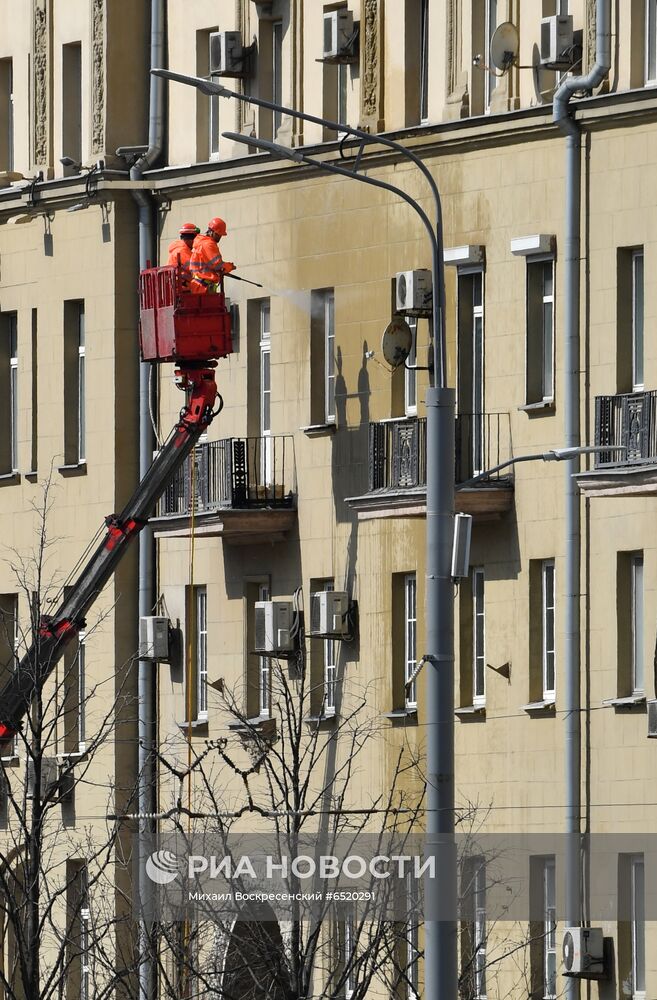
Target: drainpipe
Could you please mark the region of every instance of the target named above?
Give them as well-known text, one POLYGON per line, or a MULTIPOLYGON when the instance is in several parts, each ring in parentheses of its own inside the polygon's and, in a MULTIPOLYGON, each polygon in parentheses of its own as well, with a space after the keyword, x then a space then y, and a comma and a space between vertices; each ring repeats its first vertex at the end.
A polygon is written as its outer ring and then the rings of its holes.
MULTIPOLYGON (((587 75, 570 77, 563 81, 553 98, 553 119, 566 136, 566 199, 564 278, 565 315, 564 320, 564 435, 567 448, 580 445, 580 224, 581 192, 581 131, 572 114, 570 102, 575 92, 594 89, 603 81, 611 66, 610 0, 596 0, 596 63, 587 75)), ((576 926, 581 924, 580 814, 581 810, 580 603, 580 499, 574 476, 579 470, 579 457, 575 456, 565 464, 565 648, 564 665, 566 816, 565 925, 576 926)), ((567 978, 565 995, 572 1000, 578 996, 578 980, 567 978)))
MULTIPOLYGON (((155 679, 152 661, 138 660, 138 734, 139 738, 138 757, 139 778, 138 807, 139 814, 153 814, 156 810, 156 780, 154 760, 151 750, 155 743, 155 679)), ((154 899, 153 885, 146 875, 145 861, 152 848, 154 827, 151 819, 143 818, 139 823, 138 846, 138 870, 139 898, 143 913, 139 925, 139 1000, 149 1000, 156 996, 156 984, 150 946, 154 899)), ((164 131, 164 81, 150 74, 149 122, 148 146, 129 171, 131 180, 141 180, 144 171, 153 166, 162 152, 164 131)), ((138 608, 140 617, 152 614, 155 602, 154 573, 154 546, 151 528, 147 525, 139 535, 138 608)), ((140 367, 139 398, 139 474, 142 479, 152 462, 154 441, 150 415, 150 365, 142 363, 140 367)), ((140 270, 156 259, 154 216, 155 208, 151 195, 142 190, 134 190, 133 195, 138 207, 139 259, 140 270)), ((150 68, 163 66, 165 57, 165 0, 151 0, 150 47, 150 68)))

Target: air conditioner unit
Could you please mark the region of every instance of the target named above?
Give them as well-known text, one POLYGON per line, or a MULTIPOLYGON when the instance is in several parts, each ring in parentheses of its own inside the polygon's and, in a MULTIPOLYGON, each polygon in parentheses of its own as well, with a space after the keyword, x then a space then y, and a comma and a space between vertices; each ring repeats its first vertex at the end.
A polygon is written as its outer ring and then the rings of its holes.
POLYGON ((349 607, 348 593, 336 591, 321 591, 311 594, 311 634, 316 636, 337 637, 349 634, 349 624, 347 618, 349 607))
POLYGON ((657 738, 657 699, 648 699, 647 702, 648 728, 648 738, 657 738))
POLYGON ((294 609, 291 601, 260 601, 255 603, 255 652, 269 653, 290 652, 294 647, 294 641, 291 633, 294 616, 294 609))
POLYGON ((574 40, 573 33, 573 15, 555 15, 541 19, 540 52, 540 62, 544 68, 556 70, 569 69, 573 63, 572 49, 574 40))
POLYGON ((328 59, 342 57, 349 57, 353 55, 352 47, 354 31, 353 13, 344 6, 335 10, 324 13, 324 31, 323 58, 328 59))
POLYGON ((210 75, 241 76, 244 71, 244 54, 241 31, 214 32, 210 36, 210 75))
POLYGON ((170 623, 168 618, 157 616, 141 616, 139 622, 139 652, 138 656, 140 660, 152 660, 156 661, 169 659, 169 637, 170 623))
POLYGON ((424 269, 418 269, 409 271, 401 272, 396 275, 396 309, 398 313, 414 316, 427 316, 431 315, 432 299, 432 284, 431 271, 424 269))
POLYGON ((61 768, 59 776, 59 801, 65 803, 71 803, 74 801, 75 779, 75 775, 73 769, 69 767, 61 768))
POLYGON ((602 928, 568 927, 564 931, 562 945, 564 975, 585 978, 597 978, 604 975, 604 941, 602 928))
MULTIPOLYGON (((59 778, 58 765, 56 758, 49 758, 43 757, 40 763, 41 770, 40 779, 40 798, 44 799, 58 783, 59 778)), ((34 798, 35 790, 35 761, 28 756, 26 770, 26 797, 29 799, 34 798)))

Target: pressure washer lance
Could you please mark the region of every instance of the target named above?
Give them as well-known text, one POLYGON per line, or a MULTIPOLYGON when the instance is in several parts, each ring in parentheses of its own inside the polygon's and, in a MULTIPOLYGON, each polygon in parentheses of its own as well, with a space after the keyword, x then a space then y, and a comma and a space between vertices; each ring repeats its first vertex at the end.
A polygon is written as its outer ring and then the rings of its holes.
POLYGON ((259 288, 265 287, 261 284, 246 278, 237 276, 231 272, 224 275, 224 277, 228 277, 238 281, 246 282, 259 288))

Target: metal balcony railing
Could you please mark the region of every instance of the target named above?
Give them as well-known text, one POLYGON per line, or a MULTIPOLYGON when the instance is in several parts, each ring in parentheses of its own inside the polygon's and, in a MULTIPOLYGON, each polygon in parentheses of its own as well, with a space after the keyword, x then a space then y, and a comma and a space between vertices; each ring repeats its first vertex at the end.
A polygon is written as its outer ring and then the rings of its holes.
POLYGON ((296 500, 296 471, 292 436, 285 435, 226 439, 199 444, 169 485, 162 497, 159 508, 159 516, 180 516, 216 510, 224 509, 293 508, 296 500), (192 460, 195 466, 192 475, 192 460), (194 498, 192 508, 192 489, 194 498))
MULTIPOLYGON (((426 418, 402 418, 402 419, 369 424, 368 490, 403 490, 426 486, 426 418)), ((486 414, 461 414, 457 417, 455 446, 456 454, 455 483, 461 482, 512 457, 509 413, 486 414)), ((503 474, 498 474, 495 478, 503 478, 503 474)))
POLYGON ((657 390, 596 397, 595 418, 595 445, 625 446, 626 451, 617 451, 601 452, 596 455, 595 468, 644 464, 657 464, 657 390))

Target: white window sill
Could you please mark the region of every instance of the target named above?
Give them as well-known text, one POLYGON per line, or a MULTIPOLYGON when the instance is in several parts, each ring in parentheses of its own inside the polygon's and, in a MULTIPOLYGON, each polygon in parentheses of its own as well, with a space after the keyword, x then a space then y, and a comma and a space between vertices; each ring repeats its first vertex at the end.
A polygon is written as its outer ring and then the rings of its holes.
POLYGON ((320 714, 304 716, 302 721, 306 724, 316 726, 327 725, 331 725, 335 723, 337 718, 334 712, 332 713, 320 714))
POLYGON ((520 412, 555 411, 555 402, 553 397, 538 401, 524 404, 517 408, 520 412))
POLYGON ((637 693, 630 696, 607 699, 603 700, 602 704, 607 707, 622 708, 629 708, 640 705, 645 705, 646 701, 646 697, 645 693, 637 693))
POLYGON ((87 466, 86 459, 77 463, 60 465, 57 469, 58 472, 64 475, 73 475, 80 474, 78 475, 86 474, 87 470, 87 466))
POLYGON ((522 710, 529 714, 536 713, 546 713, 553 714, 556 710, 556 703, 554 698, 548 698, 546 699, 530 703, 520 706, 522 710))
POLYGON ((317 437, 335 433, 337 425, 334 421, 304 426, 299 429, 309 437, 317 437))
POLYGON ((4 767, 10 767, 14 768, 20 766, 20 758, 18 754, 13 754, 6 756, 0 757, 0 764, 4 767))
POLYGON ((21 480, 21 476, 19 472, 14 471, 0 475, 0 485, 10 485, 19 484, 21 480))
POLYGON ((454 712, 458 717, 467 717, 475 715, 480 715, 485 716, 486 712, 486 708, 485 704, 472 704, 474 705, 462 706, 455 709, 454 712))
POLYGON ((208 717, 205 715, 192 720, 184 720, 176 723, 179 729, 181 729, 183 732, 190 729, 193 730, 207 729, 208 725, 208 717))

